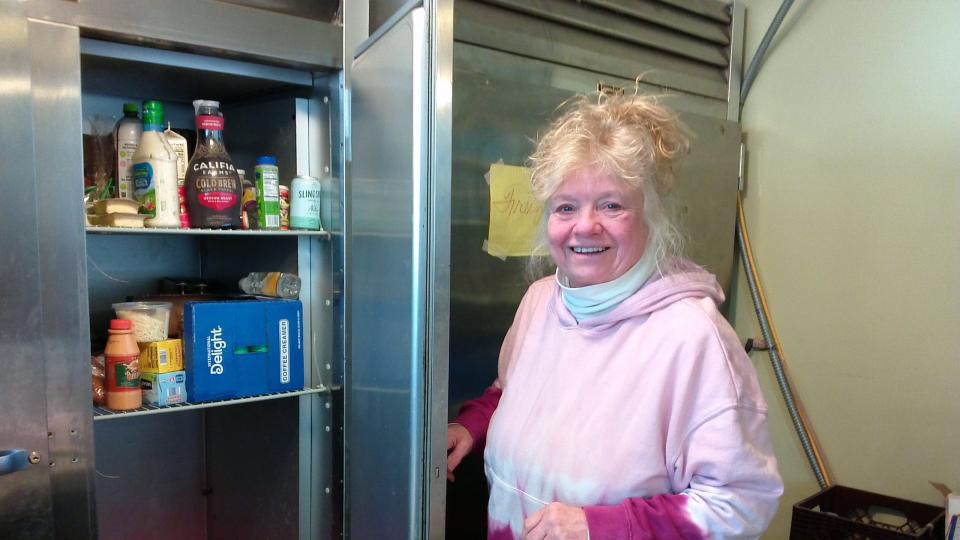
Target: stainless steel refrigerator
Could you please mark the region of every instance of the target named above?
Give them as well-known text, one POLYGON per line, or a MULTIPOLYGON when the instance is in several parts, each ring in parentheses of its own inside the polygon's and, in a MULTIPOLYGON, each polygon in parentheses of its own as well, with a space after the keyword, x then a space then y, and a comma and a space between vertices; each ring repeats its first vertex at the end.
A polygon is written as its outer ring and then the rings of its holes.
POLYGON ((265 0, 105 0, 0 0, 0 169, 4 177, 0 203, 0 366, 0 474, 0 513, 0 536, 15 538, 426 538, 483 536, 484 482, 476 461, 452 488, 445 481, 445 424, 461 402, 478 394, 494 377, 499 344, 525 287, 518 259, 499 260, 483 252, 490 200, 483 175, 494 161, 522 166, 536 135, 565 97, 604 85, 632 90, 635 76, 643 74, 643 90, 666 91, 696 137, 681 183, 680 206, 691 234, 691 254, 728 284, 733 258, 733 214, 739 156, 737 113, 742 10, 714 0, 589 1, 449 0, 399 2, 265 0), (90 351, 104 337, 113 302, 156 292, 163 277, 193 278, 226 290, 248 271, 295 271, 304 279, 305 388, 292 393, 123 414, 90 407, 90 351), (162 99, 174 128, 192 129, 191 100, 219 99, 223 105, 227 150, 249 169, 258 154, 277 155, 283 184, 299 173, 322 177, 324 182, 323 232, 139 232, 103 230, 83 225, 84 136, 93 134, 92 123, 120 112, 123 102, 162 99), (370 29, 366 13, 371 4, 388 6, 389 19, 370 29))
POLYGON ((715 273, 729 290, 733 261, 735 203, 740 159, 740 135, 737 123, 743 10, 721 2, 656 2, 461 0, 432 3, 421 13, 415 1, 399 9, 354 55, 351 88, 351 157, 348 161, 347 274, 348 319, 346 479, 351 531, 359 537, 484 537, 486 488, 478 456, 464 464, 455 484, 445 484, 445 425, 463 401, 477 396, 494 380, 500 344, 526 287, 522 258, 494 258, 482 249, 488 232, 490 195, 484 176, 494 162, 523 166, 540 131, 567 97, 598 89, 633 91, 639 75, 641 91, 667 94, 666 101, 678 110, 693 140, 691 154, 679 172, 677 207, 688 231, 690 256, 715 273))

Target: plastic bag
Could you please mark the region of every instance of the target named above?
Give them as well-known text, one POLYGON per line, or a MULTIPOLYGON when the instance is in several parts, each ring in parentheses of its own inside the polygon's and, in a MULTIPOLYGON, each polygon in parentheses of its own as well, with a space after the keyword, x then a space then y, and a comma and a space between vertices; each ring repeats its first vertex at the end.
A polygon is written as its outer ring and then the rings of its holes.
POLYGON ((84 194, 85 203, 91 204, 99 200, 115 197, 117 192, 114 177, 114 160, 115 152, 114 127, 115 119, 101 115, 94 115, 85 120, 86 125, 83 136, 83 154, 84 194))
POLYGON ((98 355, 91 356, 92 389, 93 399, 93 404, 99 406, 105 405, 106 401, 106 387, 105 358, 102 353, 98 355))

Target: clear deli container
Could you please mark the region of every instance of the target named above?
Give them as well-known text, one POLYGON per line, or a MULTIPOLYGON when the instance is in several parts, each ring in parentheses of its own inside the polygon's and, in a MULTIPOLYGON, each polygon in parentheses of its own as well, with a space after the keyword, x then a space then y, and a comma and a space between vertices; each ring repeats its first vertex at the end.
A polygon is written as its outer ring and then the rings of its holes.
POLYGON ((129 302, 112 304, 118 318, 132 321, 133 334, 138 342, 143 343, 168 340, 168 331, 171 308, 171 302, 129 302))

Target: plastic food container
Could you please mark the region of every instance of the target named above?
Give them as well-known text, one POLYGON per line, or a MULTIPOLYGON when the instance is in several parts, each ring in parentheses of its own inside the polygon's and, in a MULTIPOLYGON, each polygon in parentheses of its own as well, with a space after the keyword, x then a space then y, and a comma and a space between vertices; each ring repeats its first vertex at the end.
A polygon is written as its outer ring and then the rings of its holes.
POLYGON ((171 302, 130 302, 112 304, 118 318, 132 321, 134 336, 138 342, 143 343, 166 340, 168 336, 168 331, 171 307, 171 302))

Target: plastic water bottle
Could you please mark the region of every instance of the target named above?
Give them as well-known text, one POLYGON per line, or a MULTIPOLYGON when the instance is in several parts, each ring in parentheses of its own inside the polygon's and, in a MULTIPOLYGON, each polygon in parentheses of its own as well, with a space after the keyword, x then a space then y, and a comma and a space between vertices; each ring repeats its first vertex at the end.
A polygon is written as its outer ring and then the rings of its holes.
POLYGON ((136 103, 124 103, 123 108, 124 115, 117 123, 114 130, 116 147, 115 178, 118 188, 118 197, 135 200, 133 177, 132 173, 133 157, 137 149, 142 136, 143 126, 142 122, 138 116, 139 108, 136 103))
POLYGON ((276 297, 288 299, 298 299, 302 281, 296 274, 277 272, 253 272, 239 281, 239 286, 246 294, 276 297))

